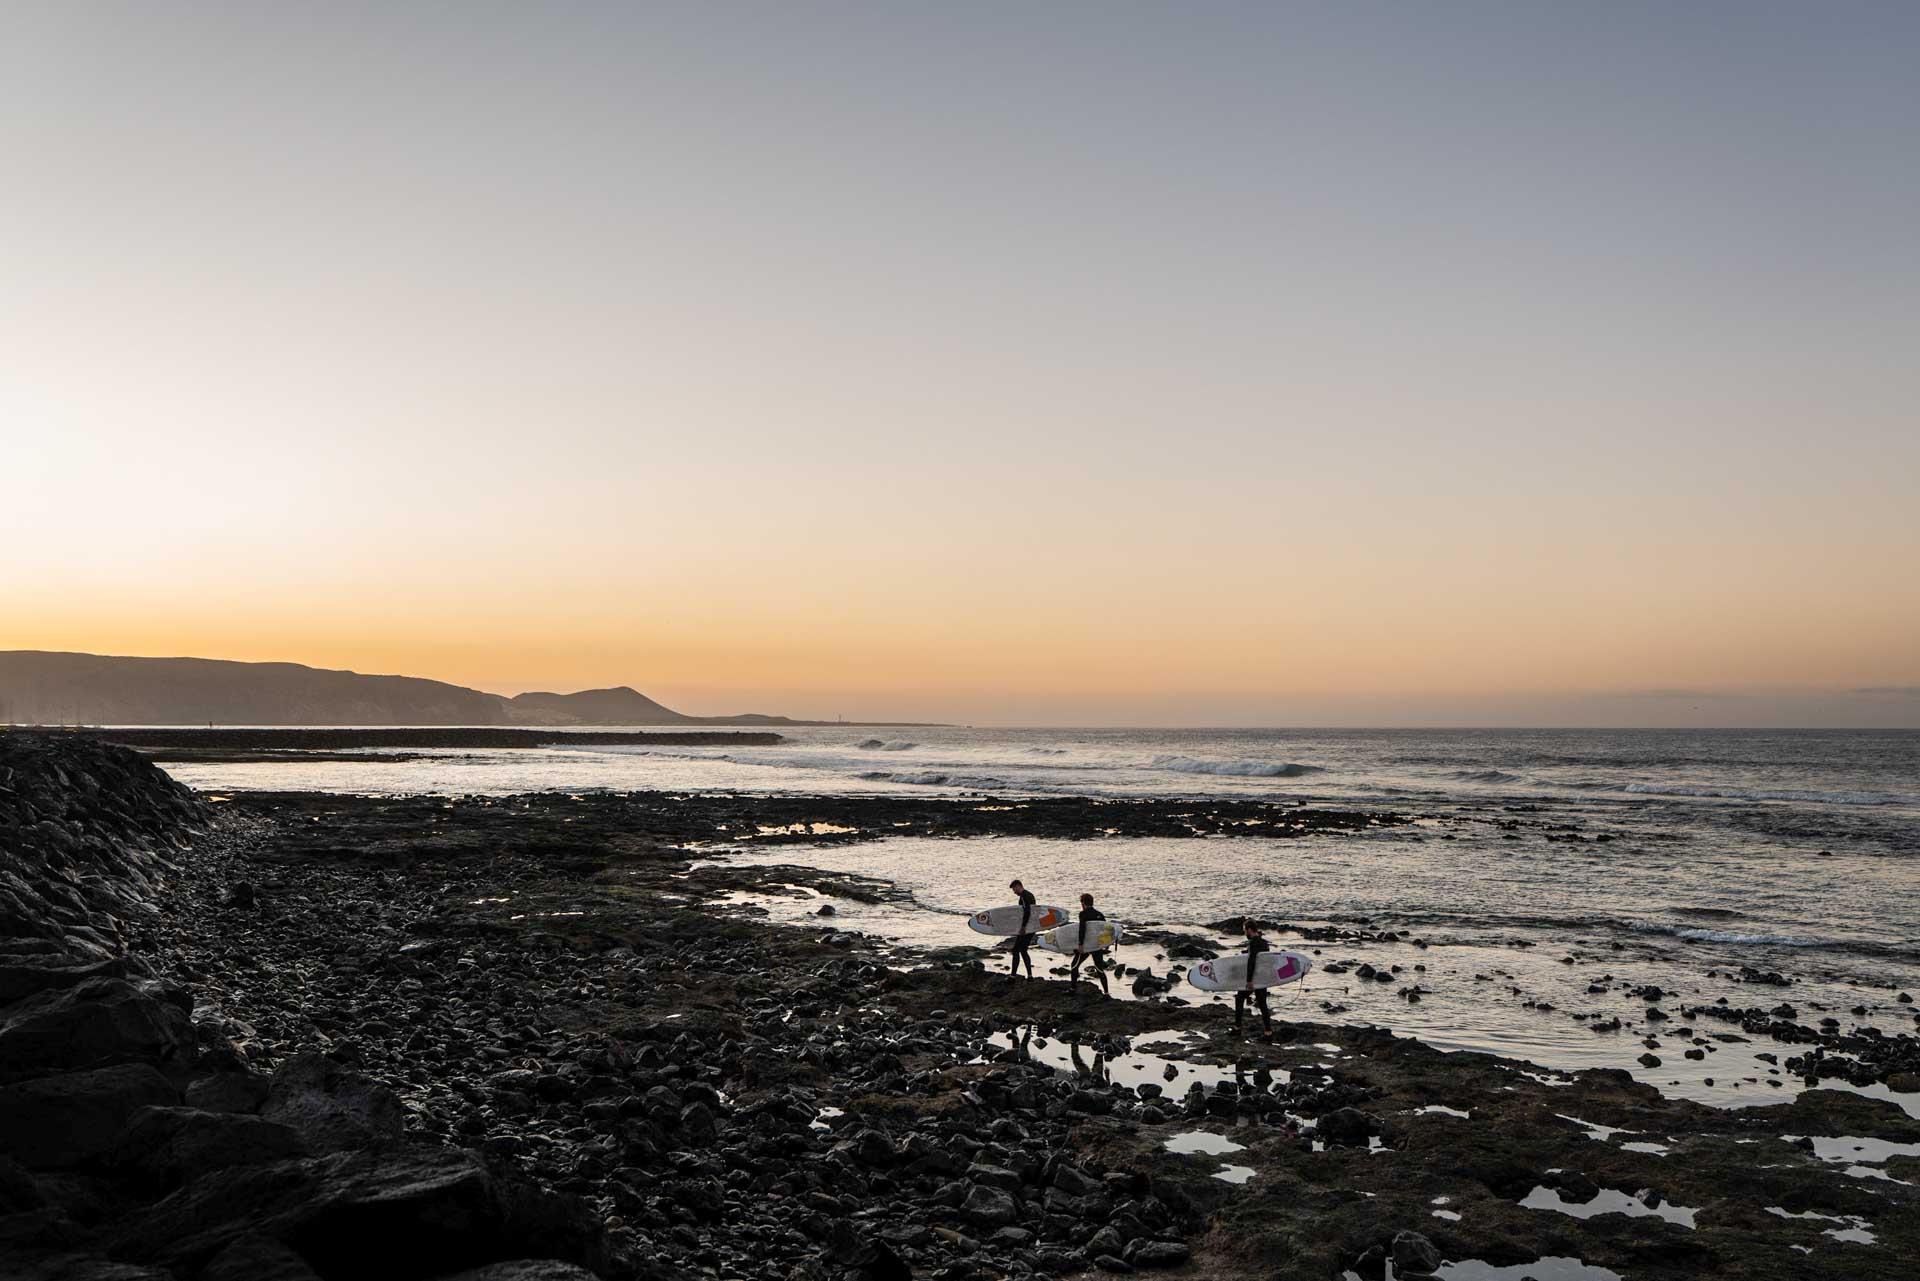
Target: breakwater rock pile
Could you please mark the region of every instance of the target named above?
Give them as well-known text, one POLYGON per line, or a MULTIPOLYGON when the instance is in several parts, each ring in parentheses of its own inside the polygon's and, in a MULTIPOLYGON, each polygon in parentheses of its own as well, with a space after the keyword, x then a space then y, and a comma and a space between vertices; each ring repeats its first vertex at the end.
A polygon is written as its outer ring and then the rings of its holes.
POLYGON ((192 986, 166 976, 157 956, 170 882, 203 847, 220 843, 207 806, 131 750, 77 738, 0 734, 0 1274, 12 1281, 151 1281, 386 1277, 586 1277, 600 1250, 599 1229, 578 1203, 497 1170, 477 1154, 408 1134, 393 1092, 313 1054, 294 1055, 266 1074, 225 1038, 192 986))
POLYGON ((83 740, 0 733, 0 851, 8 855, 0 867, 0 935, 10 955, 75 955, 98 962, 125 952, 130 923, 153 911, 152 900, 170 861, 209 820, 208 808, 199 798, 132 751, 83 740))

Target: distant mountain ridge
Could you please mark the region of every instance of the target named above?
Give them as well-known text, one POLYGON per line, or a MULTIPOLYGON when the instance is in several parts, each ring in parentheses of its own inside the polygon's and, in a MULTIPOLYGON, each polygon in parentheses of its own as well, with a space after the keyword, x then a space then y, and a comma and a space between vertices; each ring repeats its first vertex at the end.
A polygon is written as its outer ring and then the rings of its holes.
POLYGON ((563 718, 560 723, 629 724, 683 723, 693 719, 670 709, 626 686, 572 693, 526 692, 506 700, 509 716, 516 723, 555 723, 542 717, 563 718))
POLYGON ((199 725, 518 725, 559 725, 826 724, 760 714, 699 718, 674 711, 626 686, 570 693, 530 692, 510 698, 431 679, 314 668, 295 663, 109 656, 67 652, 21 650, 0 652, 0 721, 26 724, 199 725))

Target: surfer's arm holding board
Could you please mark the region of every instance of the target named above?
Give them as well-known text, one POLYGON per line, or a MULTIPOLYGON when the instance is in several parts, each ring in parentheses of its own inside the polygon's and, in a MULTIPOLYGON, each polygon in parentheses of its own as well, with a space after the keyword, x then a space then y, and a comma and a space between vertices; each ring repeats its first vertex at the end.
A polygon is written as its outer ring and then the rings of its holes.
POLYGON ((1269 950, 1271 946, 1264 937, 1261 926, 1250 918, 1244 921, 1244 932, 1246 940, 1244 989, 1235 992, 1235 1028, 1239 1028, 1250 1000, 1259 1013, 1265 1035, 1271 1037, 1271 1016, 1267 988, 1255 985, 1261 954, 1269 950))
MULTIPOLYGON (((1102 950, 1097 949, 1089 951, 1087 947, 1089 925, 1107 920, 1104 914, 1095 907, 1092 895, 1083 893, 1080 898, 1081 906, 1077 925, 1076 946, 1070 965, 1070 977, 1076 982, 1081 964, 1091 955, 1103 993, 1108 993, 1108 982, 1105 970, 1105 962, 1102 950)), ((1105 938, 1105 932, 1097 932, 1096 937, 1105 938)))
POLYGON ((1271 948, 1270 943, 1258 933, 1250 932, 1247 936, 1246 954, 1248 958, 1246 969, 1245 987, 1250 990, 1254 988, 1259 955, 1271 948))

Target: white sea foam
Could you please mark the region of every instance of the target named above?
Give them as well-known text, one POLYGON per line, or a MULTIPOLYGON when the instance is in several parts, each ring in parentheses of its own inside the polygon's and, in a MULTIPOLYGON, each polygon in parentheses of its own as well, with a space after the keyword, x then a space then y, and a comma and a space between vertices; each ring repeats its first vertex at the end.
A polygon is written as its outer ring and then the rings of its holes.
POLYGON ((908 771, 876 771, 865 771, 859 775, 862 780, 924 786, 946 786, 979 789, 1003 788, 1009 786, 1006 780, 993 776, 964 774, 938 770, 908 771))
POLYGON ((1684 928, 1673 931, 1676 937, 1693 941, 1741 944, 1769 945, 1789 947, 1819 947, 1825 944, 1825 940, 1793 935, 1746 933, 1696 928, 1684 928))
POLYGON ((1186 773, 1251 777, 1295 777, 1309 773, 1320 772, 1320 767, 1294 763, 1280 763, 1250 760, 1218 760, 1179 755, 1157 755, 1150 762, 1150 768, 1186 773))

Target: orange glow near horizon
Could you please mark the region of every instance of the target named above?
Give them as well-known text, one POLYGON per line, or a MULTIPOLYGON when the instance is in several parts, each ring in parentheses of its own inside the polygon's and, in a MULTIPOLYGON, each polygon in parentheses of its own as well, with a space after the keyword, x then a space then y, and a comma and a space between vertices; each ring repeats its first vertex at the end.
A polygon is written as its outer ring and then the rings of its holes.
POLYGON ((426 676, 500 693, 627 684, 695 715, 763 711, 800 717, 1068 724, 1613 723, 1826 723, 1810 704, 1825 698, 1835 723, 1891 723, 1881 708, 1898 708, 1913 619, 1859 620, 1834 637, 1832 594, 1784 617, 1768 614, 1769 597, 1655 600, 1648 591, 1496 613, 1501 601, 1463 587, 1401 595, 1284 590, 1160 613, 1130 608, 1123 594, 1082 581, 1064 602, 967 595, 978 616, 880 597, 827 611, 761 598, 750 605, 671 595, 681 606, 658 613, 621 600, 655 595, 643 587, 618 592, 503 590, 436 599, 429 587, 388 586, 369 603, 361 592, 198 596, 185 609, 138 601, 131 621, 108 609, 29 605, 35 625, 6 627, 4 647, 297 662, 366 672, 426 676), (1752 621, 1746 646, 1729 654, 1722 638, 1742 610, 1752 621), (1840 675, 1823 689, 1806 678, 1822 668, 1840 675), (1851 692, 1866 685, 1886 688, 1891 699, 1851 692))

